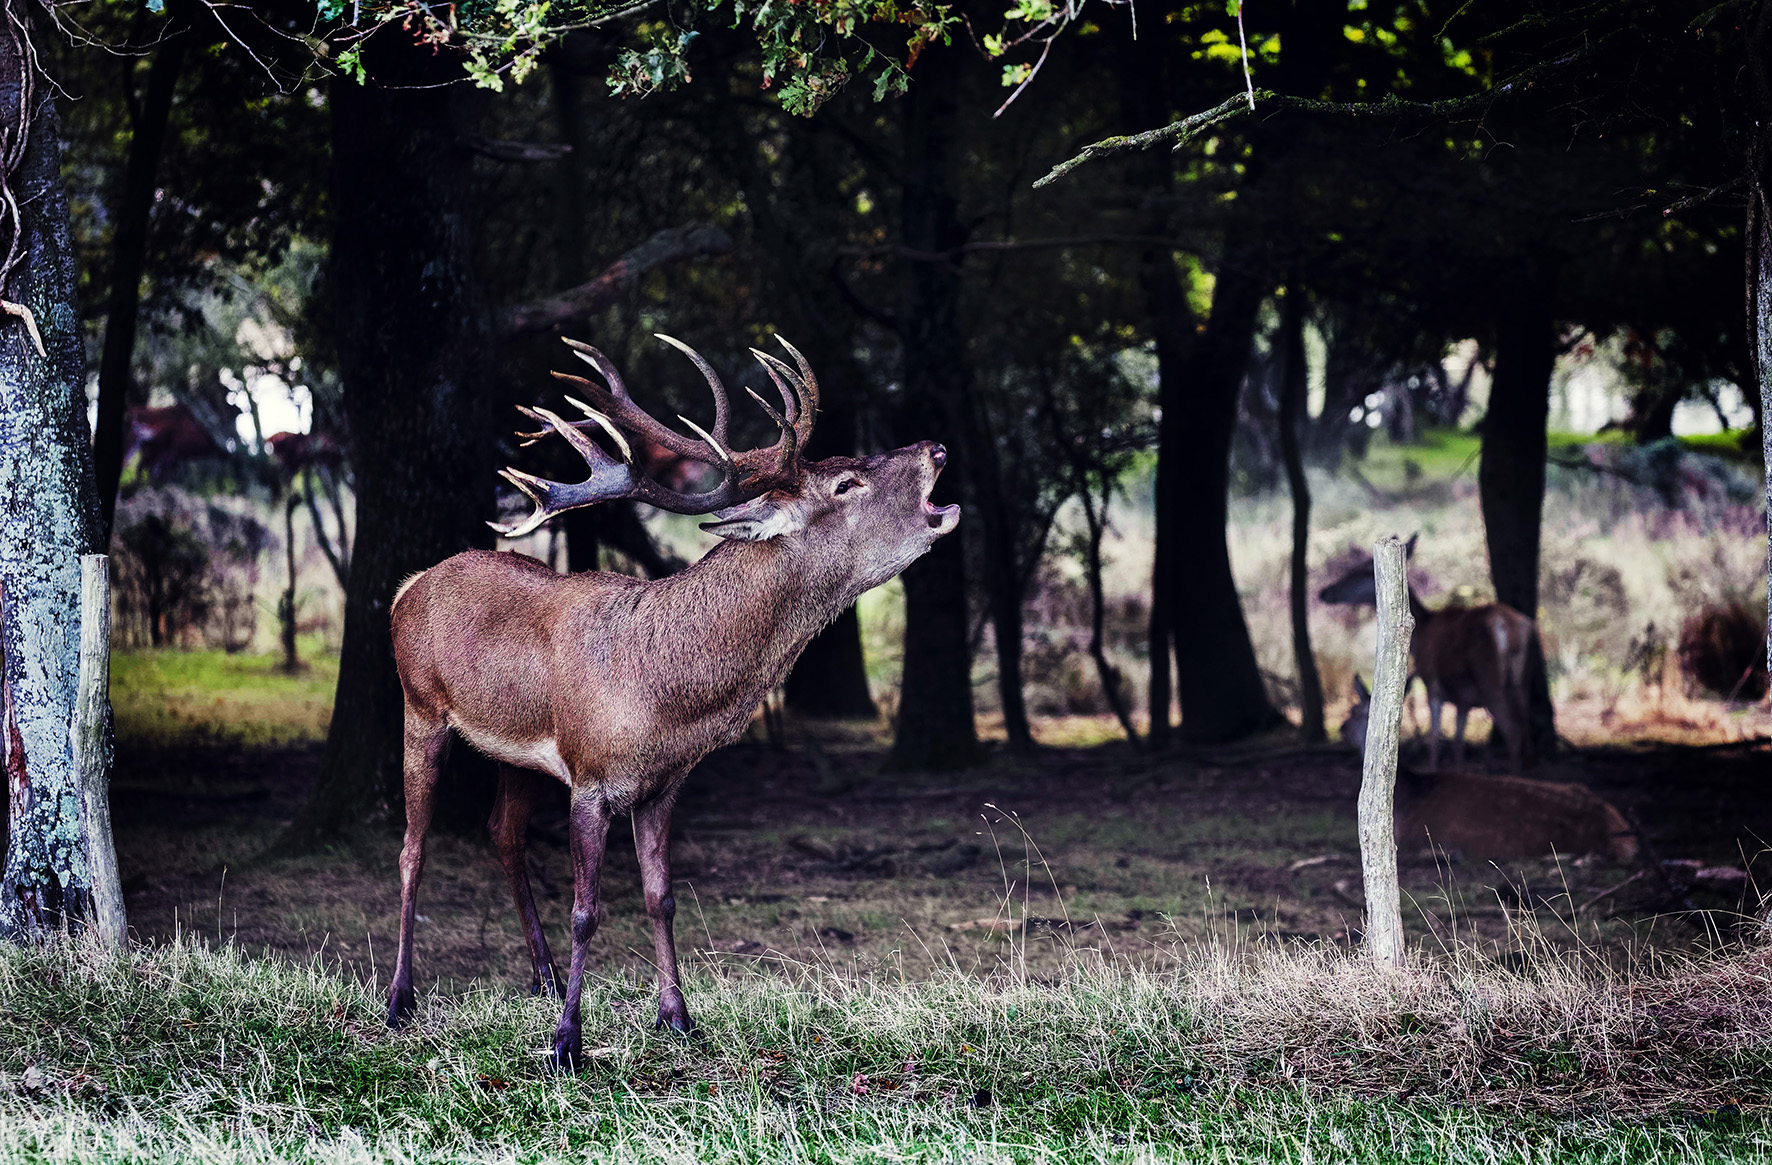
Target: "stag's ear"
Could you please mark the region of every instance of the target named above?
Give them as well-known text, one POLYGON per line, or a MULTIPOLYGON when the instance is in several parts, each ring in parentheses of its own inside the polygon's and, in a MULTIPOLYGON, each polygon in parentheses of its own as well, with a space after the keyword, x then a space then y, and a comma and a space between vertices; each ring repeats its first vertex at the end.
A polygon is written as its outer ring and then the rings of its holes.
POLYGON ((1360 676, 1356 674, 1353 679, 1354 688, 1357 698, 1362 702, 1368 701, 1370 694, 1369 690, 1360 676))
POLYGON ((702 524, 700 528, 727 540, 750 542, 765 540, 804 529, 805 523, 803 508, 793 504, 792 499, 778 500, 768 494, 739 505, 716 512, 713 516, 717 521, 702 524))

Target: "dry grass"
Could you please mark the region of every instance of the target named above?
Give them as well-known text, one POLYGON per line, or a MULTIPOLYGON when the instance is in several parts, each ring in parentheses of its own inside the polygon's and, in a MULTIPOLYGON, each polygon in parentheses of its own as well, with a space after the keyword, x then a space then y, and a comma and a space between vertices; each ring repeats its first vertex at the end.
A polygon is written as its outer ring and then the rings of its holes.
POLYGON ((1765 952, 1739 950, 1619 976, 1562 955, 1513 970, 1470 950, 1423 953, 1401 974, 1329 947, 1254 948, 1230 938, 1172 947, 1166 967, 1134 967, 1084 951, 1038 977, 1012 954, 989 976, 951 971, 920 979, 787 959, 696 966, 689 986, 706 1038, 689 1044, 653 1031, 648 985, 625 978, 593 978, 586 989, 586 1069, 574 1079, 549 1076, 540 1057, 554 1022, 551 1003, 487 990, 427 997, 412 1031, 387 1034, 373 983, 182 939, 117 958, 80 944, 0 952, 0 1153, 21 1160, 613 1161, 1122 1160, 1699 1160, 1763 1154, 1772 1143, 1766 1108, 1772 1071, 1772 978, 1765 952))

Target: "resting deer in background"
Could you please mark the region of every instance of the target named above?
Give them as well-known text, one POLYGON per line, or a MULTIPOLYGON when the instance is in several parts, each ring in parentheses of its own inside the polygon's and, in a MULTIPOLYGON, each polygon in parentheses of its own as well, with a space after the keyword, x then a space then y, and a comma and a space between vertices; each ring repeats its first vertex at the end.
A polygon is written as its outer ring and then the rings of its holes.
MULTIPOLYGON (((1466 860, 1483 861, 1540 858, 1553 853, 1580 855, 1601 854, 1624 864, 1635 860, 1639 852, 1638 836, 1618 810, 1585 786, 1579 784, 1458 772, 1422 774, 1403 769, 1398 774, 1395 835, 1400 845, 1427 842, 1446 851, 1459 851, 1466 860)), ((1356 675, 1356 704, 1342 727, 1343 737, 1364 752, 1371 693, 1356 675)))
POLYGON ((781 431, 775 446, 731 452, 726 392, 714 370, 689 347, 661 335, 696 363, 714 394, 714 427, 685 438, 639 409, 606 356, 586 344, 566 342, 605 379, 608 388, 559 372, 594 403, 571 402, 589 419, 571 423, 545 409, 521 410, 544 426, 530 440, 557 433, 587 461, 591 475, 582 483, 550 482, 510 468, 502 474, 535 503, 533 515, 497 530, 513 538, 570 509, 630 497, 670 512, 715 516, 704 528, 725 540, 694 565, 671 577, 646 582, 600 571, 565 576, 522 554, 471 551, 459 554, 403 583, 392 608, 395 655, 404 692, 407 828, 401 857, 402 905, 399 955, 389 994, 389 1023, 398 1027, 413 1011, 413 925, 434 789, 451 730, 500 763, 499 791, 490 824, 526 936, 537 989, 558 990, 552 958, 535 910, 526 863, 525 831, 541 779, 559 779, 570 791, 569 844, 574 880, 570 968, 552 1056, 556 1066, 571 1069, 581 1057, 580 998, 589 944, 597 928, 600 873, 611 819, 631 812, 659 979, 658 1024, 683 1032, 694 1030, 682 994, 674 945, 668 842, 671 812, 687 772, 710 751, 738 739, 764 695, 779 684, 808 641, 862 593, 894 577, 958 525, 959 506, 933 507, 929 496, 947 457, 943 446, 928 441, 871 457, 802 462, 818 405, 818 383, 802 354, 782 340, 798 369, 752 349, 782 396, 781 413, 751 392, 781 431), (718 470, 720 483, 703 493, 681 494, 642 476, 626 434, 718 470), (587 435, 600 430, 620 456, 613 456, 587 435))
MULTIPOLYGON (((1411 645, 1414 673, 1422 678, 1429 701, 1429 769, 1438 769, 1442 707, 1449 702, 1455 707, 1454 765, 1461 768, 1464 762, 1464 737, 1469 709, 1486 707, 1506 743, 1513 772, 1523 769, 1527 708, 1524 671, 1534 624, 1524 614, 1502 604, 1429 610, 1409 586, 1409 604, 1415 622, 1411 645)), ((1323 603, 1377 606, 1373 560, 1368 556, 1318 593, 1323 603)), ((1360 700, 1343 731, 1344 739, 1354 740, 1354 723, 1363 742, 1365 689, 1356 676, 1355 684, 1360 700)), ((1411 558, 1417 539, 1413 535, 1406 545, 1406 555, 1411 558)))

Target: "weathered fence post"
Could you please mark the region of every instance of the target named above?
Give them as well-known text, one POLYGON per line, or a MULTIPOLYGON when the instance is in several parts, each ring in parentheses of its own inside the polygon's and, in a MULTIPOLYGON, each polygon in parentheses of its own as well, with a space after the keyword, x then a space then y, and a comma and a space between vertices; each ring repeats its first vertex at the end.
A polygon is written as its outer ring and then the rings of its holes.
POLYGON ((1401 968, 1405 960, 1395 839, 1394 799, 1403 697, 1408 676, 1407 660, 1414 623, 1408 600, 1405 551, 1401 540, 1391 535, 1376 542, 1373 555, 1378 605, 1378 638, 1358 808, 1358 818, 1366 907, 1365 944, 1375 962, 1401 968))
POLYGON ((110 600, 107 555, 81 555, 80 632, 77 696, 70 731, 77 782, 83 803, 88 872, 93 909, 87 926, 111 945, 122 949, 127 944, 127 928, 109 811, 109 785, 112 745, 108 683, 110 627, 110 600))

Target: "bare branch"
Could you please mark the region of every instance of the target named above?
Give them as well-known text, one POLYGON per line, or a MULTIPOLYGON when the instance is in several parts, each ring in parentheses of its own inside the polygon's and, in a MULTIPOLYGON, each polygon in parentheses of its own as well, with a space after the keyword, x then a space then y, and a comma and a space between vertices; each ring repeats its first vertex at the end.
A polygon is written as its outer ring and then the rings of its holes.
POLYGON ((707 224, 692 223, 658 232, 645 242, 627 252, 591 281, 539 301, 506 309, 502 320, 499 338, 507 340, 524 335, 545 332, 569 322, 579 320, 613 302, 619 294, 647 272, 666 264, 730 251, 730 238, 720 229, 707 224))
POLYGON ((522 163, 534 163, 554 161, 571 152, 572 147, 568 144, 532 143, 489 139, 475 133, 461 137, 462 144, 472 152, 495 161, 522 163))
POLYGON ((1377 102, 1337 102, 1286 96, 1264 89, 1232 96, 1213 108, 1150 131, 1107 138, 1083 148, 1077 155, 1060 163, 1033 184, 1037 189, 1062 178, 1086 162, 1166 144, 1177 151, 1218 127, 1261 112, 1297 111, 1338 118, 1425 122, 1449 120, 1485 112, 1500 98, 1516 95, 1541 80, 1589 56, 1613 34, 1607 34, 1555 58, 1530 65, 1489 88, 1460 97, 1427 102, 1407 101, 1392 94, 1377 102))

